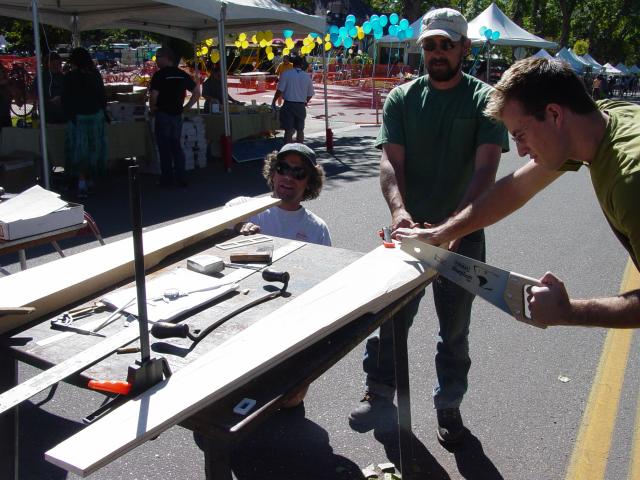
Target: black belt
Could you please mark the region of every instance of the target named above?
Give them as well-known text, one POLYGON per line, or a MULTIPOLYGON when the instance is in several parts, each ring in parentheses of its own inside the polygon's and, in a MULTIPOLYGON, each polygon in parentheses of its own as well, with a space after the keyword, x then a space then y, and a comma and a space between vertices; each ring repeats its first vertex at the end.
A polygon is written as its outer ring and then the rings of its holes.
POLYGON ((302 101, 304 102, 297 102, 293 101, 285 100, 285 103, 293 103, 300 104, 304 104, 307 102, 302 101))

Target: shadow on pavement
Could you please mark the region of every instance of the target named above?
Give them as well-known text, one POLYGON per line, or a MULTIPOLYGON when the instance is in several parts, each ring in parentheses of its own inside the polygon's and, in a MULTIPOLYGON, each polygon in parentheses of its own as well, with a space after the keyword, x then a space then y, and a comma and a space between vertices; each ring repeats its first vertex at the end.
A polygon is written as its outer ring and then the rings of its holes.
POLYGON ((64 440, 78 432, 83 428, 82 424, 51 414, 29 402, 25 402, 20 405, 19 467, 19 479, 24 480, 63 480, 67 478, 68 472, 46 461, 43 454, 64 440), (35 431, 39 433, 34 435, 35 431))
POLYGON ((485 454, 480 440, 468 431, 468 436, 463 444, 453 452, 455 457, 458 469, 462 476, 468 480, 503 480, 503 477, 491 460, 485 454))
POLYGON ((262 424, 236 445, 231 454, 231 467, 235 478, 239 480, 365 480, 359 467, 349 459, 333 453, 328 433, 318 425, 305 417, 304 404, 292 409, 282 410, 271 416, 262 424))

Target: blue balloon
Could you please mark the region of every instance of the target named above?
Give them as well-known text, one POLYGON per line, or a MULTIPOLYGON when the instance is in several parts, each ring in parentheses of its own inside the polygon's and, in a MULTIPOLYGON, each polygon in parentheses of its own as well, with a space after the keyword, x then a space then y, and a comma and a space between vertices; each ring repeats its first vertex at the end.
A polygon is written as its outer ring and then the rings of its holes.
POLYGON ((382 31, 380 30, 375 30, 374 33, 374 38, 375 40, 379 40, 383 35, 382 31))
POLYGON ((362 26, 363 32, 368 35, 369 34, 371 33, 372 27, 371 23, 369 21, 365 21, 362 26))
POLYGON ((330 40, 332 44, 334 44, 341 38, 337 33, 335 34, 330 34, 330 40))
POLYGON ((353 45, 353 39, 349 37, 348 37, 343 40, 343 44, 346 49, 351 48, 353 45))
POLYGON ((486 29, 484 33, 484 35, 487 40, 490 40, 492 37, 493 31, 490 29, 486 29))
POLYGON ((336 34, 336 36, 339 32, 339 27, 336 25, 331 25, 329 28, 329 33, 332 34, 336 34))
POLYGON ((413 38, 414 34, 413 28, 409 27, 405 30, 404 29, 405 35, 405 37, 408 39, 413 38))
POLYGON ((374 14, 374 15, 371 16, 369 20, 372 24, 379 21, 379 16, 374 14))
POLYGON ((353 14, 349 14, 346 18, 345 24, 347 22, 351 22, 355 24, 356 20, 356 18, 353 14))
POLYGON ((309 33, 310 36, 315 39, 316 38, 320 36, 319 34, 315 32, 313 32, 309 33))
POLYGON ((478 47, 473 47, 472 46, 471 51, 472 56, 477 56, 480 50, 480 48, 478 47))
POLYGON ((347 29, 348 30, 355 26, 355 21, 354 21, 349 20, 345 22, 345 26, 347 29))
POLYGON ((388 23, 388 17, 384 14, 379 17, 379 24, 383 27, 387 25, 388 23))
POLYGON ((285 39, 287 38, 291 38, 294 32, 292 31, 294 30, 286 29, 284 30, 283 31, 283 35, 285 39))
POLYGON ((336 39, 331 42, 335 48, 341 45, 342 41, 342 37, 337 37, 336 39))
POLYGON ((487 29, 487 27, 485 26, 481 26, 479 30, 479 34, 482 36, 484 36, 484 34, 487 29))
POLYGON ((349 29, 349 33, 348 31, 350 37, 355 38, 357 35, 358 31, 356 27, 354 26, 349 29))
POLYGON ((388 33, 392 36, 397 36, 399 30, 397 25, 393 24, 389 27, 388 33))
POLYGON ((400 40, 404 40, 406 37, 406 30, 399 30, 397 33, 397 38, 400 40))
POLYGON ((397 25, 398 21, 399 21, 399 17, 397 13, 393 13, 389 16, 389 20, 392 26, 393 25, 397 25))
POLYGON ((382 28, 380 25, 379 20, 378 18, 371 20, 371 24, 373 29, 374 30, 382 28))
POLYGON ((500 38, 500 32, 498 31, 494 31, 491 36, 492 40, 496 41, 497 40, 500 38))
POLYGON ((402 30, 406 30, 409 26, 410 25, 408 20, 405 18, 403 18, 399 23, 399 28, 402 30))
POLYGON ((344 38, 348 36, 348 32, 347 28, 343 26, 339 28, 339 36, 344 38))

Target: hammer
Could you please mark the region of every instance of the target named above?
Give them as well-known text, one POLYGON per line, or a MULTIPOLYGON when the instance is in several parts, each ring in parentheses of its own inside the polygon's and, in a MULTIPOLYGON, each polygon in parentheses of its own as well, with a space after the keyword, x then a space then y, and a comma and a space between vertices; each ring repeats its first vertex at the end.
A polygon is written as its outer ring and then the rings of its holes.
POLYGON ((194 334, 190 332, 188 324, 175 324, 168 322, 158 322, 153 325, 151 329, 151 333, 154 337, 159 339, 170 338, 188 338, 193 340, 192 349, 204 338, 216 328, 235 316, 257 305, 284 295, 286 291, 290 277, 288 272, 281 272, 265 269, 262 273, 262 278, 268 282, 280 282, 284 284, 280 289, 257 298, 250 302, 228 313, 202 331, 198 331, 194 334))

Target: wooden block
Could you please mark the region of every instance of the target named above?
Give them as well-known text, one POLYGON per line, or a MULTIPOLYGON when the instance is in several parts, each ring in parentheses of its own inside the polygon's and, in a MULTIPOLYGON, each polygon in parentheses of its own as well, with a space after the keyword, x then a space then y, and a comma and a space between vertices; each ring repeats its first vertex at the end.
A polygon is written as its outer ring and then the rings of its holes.
POLYGON ((250 252, 239 252, 230 255, 230 262, 235 263, 271 263, 271 253, 250 252))
POLYGON ((379 247, 216 348, 203 355, 168 379, 155 386, 47 452, 45 458, 56 465, 82 476, 88 475, 193 414, 313 343, 366 313, 375 313, 404 295, 418 285, 434 277, 435 272, 400 249, 387 249, 379 247))
MULTIPOLYGON (((32 306, 37 310, 31 314, 13 315, 0 316, 0 334, 28 323, 48 313, 64 307, 126 279, 134 277, 134 268, 133 243, 130 237, 85 251, 7 276, 0 278, 0 307, 11 307, 32 306)), ((168 256, 223 230, 234 226, 238 222, 279 203, 279 200, 269 197, 262 197, 231 207, 227 207, 144 233, 145 269, 151 268, 168 256)))

